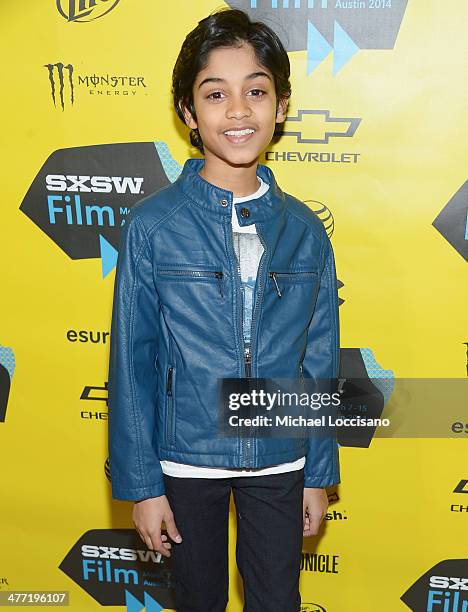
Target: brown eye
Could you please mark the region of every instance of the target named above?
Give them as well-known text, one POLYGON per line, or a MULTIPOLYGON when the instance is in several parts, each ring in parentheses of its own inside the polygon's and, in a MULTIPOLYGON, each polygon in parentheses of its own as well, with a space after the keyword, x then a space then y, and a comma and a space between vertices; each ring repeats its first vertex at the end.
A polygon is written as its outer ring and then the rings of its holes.
POLYGON ((217 92, 213 92, 207 96, 208 99, 217 100, 223 99, 219 96, 222 96, 222 92, 216 91, 217 92))
POLYGON ((262 97, 262 96, 267 93, 263 90, 259 89, 254 89, 250 90, 250 93, 254 93, 256 94, 252 97, 262 97))

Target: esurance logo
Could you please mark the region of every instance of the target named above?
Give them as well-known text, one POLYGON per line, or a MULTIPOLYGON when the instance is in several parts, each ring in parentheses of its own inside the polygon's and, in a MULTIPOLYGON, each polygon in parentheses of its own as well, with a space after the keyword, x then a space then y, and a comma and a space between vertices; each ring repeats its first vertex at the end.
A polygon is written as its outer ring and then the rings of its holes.
POLYGON ((75 102, 77 89, 86 91, 87 95, 98 97, 118 96, 123 97, 133 97, 140 93, 147 95, 145 91, 147 87, 144 76, 138 75, 106 74, 76 74, 73 65, 58 62, 43 65, 47 70, 51 98, 55 108, 61 108, 63 112, 66 107, 72 107, 75 102))
MULTIPOLYGON (((72 260, 100 258, 103 278, 116 266, 120 230, 131 207, 139 200, 170 183, 154 143, 129 143, 123 144, 99 145, 58 150, 51 155, 37 174, 20 206, 21 210, 72 260)), ((163 143, 157 143, 161 152, 163 143)), ((165 164, 169 155, 166 151, 165 164)))
POLYGON ((69 22, 86 22, 94 20, 105 15, 115 8, 120 1, 121 0, 56 0, 57 9, 62 16, 69 22))
POLYGON ((468 559, 453 559, 442 561, 429 570, 410 587, 400 599, 414 612, 422 610, 429 612, 468 612, 468 559))
POLYGON ((287 51, 307 50, 307 75, 311 74, 333 51, 333 76, 338 73, 360 49, 393 49, 407 5, 407 0, 295 0, 290 2, 285 0, 229 0, 228 5, 232 8, 239 8, 247 12, 252 19, 264 21, 275 30, 287 51))

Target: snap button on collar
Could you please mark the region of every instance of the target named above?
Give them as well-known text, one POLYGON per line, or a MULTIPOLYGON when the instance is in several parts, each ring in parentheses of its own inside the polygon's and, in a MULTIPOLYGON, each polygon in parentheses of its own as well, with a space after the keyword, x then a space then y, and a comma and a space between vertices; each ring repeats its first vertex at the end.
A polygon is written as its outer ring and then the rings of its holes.
POLYGON ((220 204, 224 207, 228 206, 228 200, 226 199, 221 199, 220 202, 220 204))
POLYGON ((240 212, 241 216, 246 218, 250 216, 250 212, 249 209, 245 208, 241 208, 240 212))

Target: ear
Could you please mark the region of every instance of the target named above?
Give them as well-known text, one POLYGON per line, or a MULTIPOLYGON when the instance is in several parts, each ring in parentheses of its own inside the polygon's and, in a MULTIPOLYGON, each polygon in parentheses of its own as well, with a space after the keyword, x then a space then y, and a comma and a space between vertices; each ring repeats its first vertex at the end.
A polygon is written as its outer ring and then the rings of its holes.
POLYGON ((196 129, 197 128, 197 124, 190 112, 182 103, 179 103, 179 108, 183 114, 186 125, 192 129, 196 129))
POLYGON ((281 98, 279 101, 276 116, 276 120, 275 118, 276 123, 281 123, 285 121, 287 114, 289 98, 281 98))

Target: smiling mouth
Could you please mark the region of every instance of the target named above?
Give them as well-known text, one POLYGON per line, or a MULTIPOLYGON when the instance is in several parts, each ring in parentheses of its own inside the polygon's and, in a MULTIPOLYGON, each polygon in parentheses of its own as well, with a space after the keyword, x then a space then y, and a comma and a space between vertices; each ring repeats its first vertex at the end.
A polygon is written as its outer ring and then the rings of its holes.
POLYGON ((228 130, 223 133, 230 142, 236 144, 245 142, 250 139, 255 132, 255 129, 245 128, 247 129, 235 130, 228 130))

